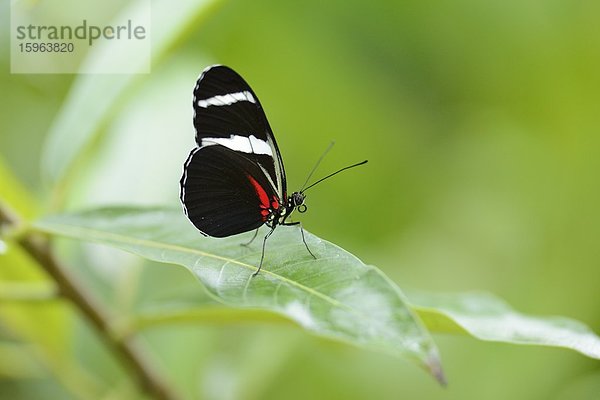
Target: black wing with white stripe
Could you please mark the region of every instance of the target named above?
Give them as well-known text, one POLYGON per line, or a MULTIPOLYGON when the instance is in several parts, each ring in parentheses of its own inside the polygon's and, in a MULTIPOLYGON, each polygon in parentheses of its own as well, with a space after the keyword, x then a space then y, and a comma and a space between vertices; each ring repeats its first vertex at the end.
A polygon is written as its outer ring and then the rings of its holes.
POLYGON ((218 65, 209 67, 203 71, 195 86, 193 99, 194 115, 194 126, 196 130, 196 141, 200 149, 208 146, 221 145, 239 153, 254 163, 268 176, 269 183, 282 200, 286 197, 286 180, 284 168, 280 153, 272 132, 262 107, 255 93, 240 75, 226 66, 218 65))

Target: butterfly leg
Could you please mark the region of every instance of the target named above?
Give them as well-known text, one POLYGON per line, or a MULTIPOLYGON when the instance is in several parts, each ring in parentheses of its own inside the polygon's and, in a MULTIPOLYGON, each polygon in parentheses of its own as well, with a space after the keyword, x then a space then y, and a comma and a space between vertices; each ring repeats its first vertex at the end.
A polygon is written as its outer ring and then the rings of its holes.
POLYGON ((261 270, 264 258, 266 242, 273 232, 275 228, 275 226, 272 227, 270 231, 266 234, 263 240, 262 251, 261 257, 260 261, 259 266, 256 272, 252 274, 253 277, 257 276, 260 271, 261 270))
POLYGON ((259 228, 257 228, 254 233, 254 234, 251 239, 247 242, 245 243, 241 243, 242 246, 248 247, 256 238, 258 234, 259 228))
POLYGON ((317 259, 317 258, 310 249, 305 239, 304 231, 302 225, 300 221, 296 221, 298 222, 285 222, 280 225, 290 226, 299 225, 302 238, 304 244, 307 250, 311 256, 315 259, 317 259))

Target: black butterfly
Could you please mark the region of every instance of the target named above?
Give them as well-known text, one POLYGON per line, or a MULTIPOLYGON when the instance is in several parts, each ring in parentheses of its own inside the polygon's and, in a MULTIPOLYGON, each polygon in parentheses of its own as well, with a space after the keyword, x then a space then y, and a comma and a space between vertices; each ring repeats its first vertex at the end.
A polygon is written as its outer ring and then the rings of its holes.
MULTIPOLYGON (((302 212, 306 211, 304 191, 325 179, 343 170, 362 164, 366 161, 342 169, 289 196, 283 162, 271 128, 257 96, 241 76, 226 66, 216 65, 205 69, 200 76, 194 89, 193 102, 197 147, 192 150, 185 163, 180 183, 180 198, 186 217, 205 235, 216 237, 225 237, 257 229, 264 224, 271 228, 264 238, 260 265, 254 275, 258 274, 262 266, 266 241, 278 225, 296 225, 300 223, 287 221, 294 209, 302 212)), ((316 258, 307 246, 302 229, 302 238, 309 253, 316 258)))

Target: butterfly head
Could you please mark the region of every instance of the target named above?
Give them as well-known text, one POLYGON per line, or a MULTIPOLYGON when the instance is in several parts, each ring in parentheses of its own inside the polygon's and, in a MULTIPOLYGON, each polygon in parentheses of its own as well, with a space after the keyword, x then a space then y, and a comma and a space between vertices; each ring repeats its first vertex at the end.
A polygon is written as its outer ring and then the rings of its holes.
POLYGON ((293 192, 291 196, 288 201, 288 207, 292 209, 297 209, 299 213, 304 213, 308 207, 304 204, 305 196, 302 192, 293 192))

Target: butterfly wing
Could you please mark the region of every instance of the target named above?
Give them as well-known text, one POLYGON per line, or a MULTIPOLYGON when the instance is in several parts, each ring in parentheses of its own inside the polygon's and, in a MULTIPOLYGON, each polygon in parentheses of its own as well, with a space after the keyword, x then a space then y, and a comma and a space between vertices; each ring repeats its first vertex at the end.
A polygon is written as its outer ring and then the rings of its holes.
POLYGON ((280 199, 284 199, 286 195, 286 178, 282 159, 276 142, 262 107, 255 93, 240 75, 226 66, 218 65, 209 67, 203 71, 195 86, 193 99, 194 115, 194 126, 196 130, 196 141, 200 149, 207 146, 220 145, 240 153, 253 162, 257 164, 280 199))
POLYGON ((224 237, 248 231, 259 227, 266 222, 271 210, 279 207, 279 200, 259 166, 244 155, 220 145, 214 145, 193 149, 184 165, 184 172, 180 182, 180 198, 187 216, 194 225, 204 234, 215 237, 224 237))

